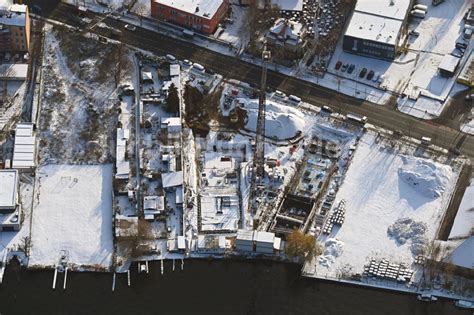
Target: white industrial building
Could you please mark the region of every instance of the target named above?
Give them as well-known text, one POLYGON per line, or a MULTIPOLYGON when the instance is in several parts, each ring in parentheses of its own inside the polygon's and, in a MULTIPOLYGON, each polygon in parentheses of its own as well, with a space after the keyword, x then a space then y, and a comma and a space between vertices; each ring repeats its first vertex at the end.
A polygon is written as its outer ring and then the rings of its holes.
POLYGON ((275 234, 270 232, 259 231, 255 231, 254 236, 255 246, 255 250, 257 253, 268 254, 272 254, 274 251, 275 234))
POLYGON ((389 0, 385 1, 375 0, 358 0, 343 37, 343 50, 347 52, 351 53, 392 60, 395 58, 399 42, 407 26, 407 20, 410 9, 413 5, 414 0, 389 0))
POLYGON ((281 243, 281 238, 275 236, 275 234, 271 232, 246 230, 240 229, 237 231, 237 235, 235 243, 235 247, 236 251, 245 253, 254 252, 258 254, 272 254, 280 251, 281 243))
POLYGON ((34 169, 36 165, 36 137, 34 133, 34 125, 31 123, 21 123, 16 126, 15 134, 14 147, 12 167, 21 171, 30 171, 34 169))
POLYGON ((453 76, 459 64, 460 60, 460 58, 449 54, 445 54, 438 68, 441 75, 446 77, 450 77, 453 76))
POLYGON ((253 252, 254 250, 253 238, 254 232, 253 230, 246 230, 240 229, 237 231, 237 235, 235 245, 237 251, 242 252, 253 252))
POLYGON ((21 207, 18 201, 19 174, 17 170, 0 170, 0 231, 12 231, 20 229, 20 217, 21 207))

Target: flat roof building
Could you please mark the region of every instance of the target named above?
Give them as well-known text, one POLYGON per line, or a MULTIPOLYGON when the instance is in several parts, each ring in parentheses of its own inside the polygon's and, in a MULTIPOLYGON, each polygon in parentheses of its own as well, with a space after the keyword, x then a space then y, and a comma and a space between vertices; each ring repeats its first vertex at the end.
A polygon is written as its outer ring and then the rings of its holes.
POLYGON ((459 64, 460 60, 460 58, 449 54, 445 54, 438 68, 440 72, 441 75, 447 77, 453 76, 459 64))
POLYGON ((0 170, 0 231, 12 231, 20 229, 20 215, 21 207, 18 202, 18 198, 19 176, 17 170, 0 170))
POLYGON ((343 50, 347 52, 357 54, 391 60, 395 58, 399 42, 407 26, 407 19, 409 15, 409 11, 413 4, 413 0, 384 1, 372 0, 358 0, 343 37, 343 50))
POLYGON ((0 209, 2 212, 6 210, 7 211, 11 211, 15 210, 17 204, 18 198, 18 181, 19 183, 18 174, 18 170, 0 170, 0 209))
POLYGON ((33 123, 19 123, 16 127, 15 134, 15 138, 14 147, 12 168, 25 171, 29 171, 33 169, 36 165, 36 137, 34 133, 34 127, 33 123))
POLYGON ((216 30, 219 23, 224 17, 227 14, 229 6, 228 0, 151 0, 151 16, 155 18, 159 19, 208 34, 212 34, 216 30))

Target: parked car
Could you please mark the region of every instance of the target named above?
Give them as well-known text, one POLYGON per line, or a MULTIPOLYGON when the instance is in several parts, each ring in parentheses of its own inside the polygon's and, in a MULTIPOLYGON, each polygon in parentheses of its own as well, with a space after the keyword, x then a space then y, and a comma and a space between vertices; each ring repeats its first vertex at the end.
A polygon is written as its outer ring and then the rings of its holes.
POLYGON ((456 48, 460 50, 464 50, 468 48, 466 47, 469 46, 465 43, 459 42, 457 42, 455 46, 456 48))
POLYGON ((413 36, 418 37, 420 34, 418 31, 412 30, 408 33, 413 36))
POLYGON ((364 67, 360 72, 359 74, 359 78, 364 78, 367 72, 367 68, 364 67))
POLYGON ((351 64, 348 69, 348 73, 350 74, 354 71, 355 67, 355 65, 353 64, 351 64))
POLYGON ((341 68, 342 64, 342 62, 341 61, 337 61, 335 65, 335 70, 339 70, 341 68))
POLYGON ((370 70, 368 74, 366 79, 369 80, 371 80, 374 76, 374 71, 372 70, 370 70))
POLYGON ((378 81, 380 74, 377 72, 375 72, 374 77, 372 79, 373 82, 378 82, 378 81))
POLYGON ((464 54, 464 50, 455 49, 451 54, 453 56, 460 58, 462 58, 464 54))
POLYGON ((274 94, 274 96, 278 97, 279 98, 285 98, 286 96, 286 94, 278 90, 276 90, 274 94))
POLYGON ((329 113, 332 113, 333 111, 333 109, 328 106, 324 105, 321 109, 321 111, 329 113))
POLYGON ((350 64, 345 64, 343 65, 341 70, 343 71, 341 72, 344 72, 348 69, 349 65, 350 64))
POLYGON ((135 26, 130 24, 127 24, 124 26, 127 30, 134 31, 136 30, 136 27, 135 26))

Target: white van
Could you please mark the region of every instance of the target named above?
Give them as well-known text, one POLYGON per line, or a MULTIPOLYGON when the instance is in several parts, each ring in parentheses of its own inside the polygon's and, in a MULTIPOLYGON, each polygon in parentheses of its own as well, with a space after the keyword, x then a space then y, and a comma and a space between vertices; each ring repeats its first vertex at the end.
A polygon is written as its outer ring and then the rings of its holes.
POLYGON ((286 97, 286 94, 278 90, 276 90, 274 94, 275 97, 284 98, 286 97))
POLYGON ((289 100, 298 104, 301 102, 301 98, 298 97, 294 95, 290 95, 289 98, 289 100))
POLYGON ((429 145, 431 142, 431 138, 429 137, 422 137, 421 139, 421 143, 424 145, 429 145))
POLYGON ((176 57, 175 57, 172 55, 171 54, 167 54, 166 57, 166 59, 172 62, 176 61, 176 57))
POLYGON ((206 69, 201 65, 197 63, 194 63, 192 67, 194 67, 192 68, 202 72, 203 71, 206 69))

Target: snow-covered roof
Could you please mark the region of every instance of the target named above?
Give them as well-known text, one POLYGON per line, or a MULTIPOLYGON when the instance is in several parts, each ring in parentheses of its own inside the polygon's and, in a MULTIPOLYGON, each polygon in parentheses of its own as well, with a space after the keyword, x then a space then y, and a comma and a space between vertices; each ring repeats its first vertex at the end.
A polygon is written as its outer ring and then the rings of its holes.
POLYGON ((239 229, 237 232, 237 240, 240 240, 253 241, 254 233, 255 232, 251 230, 247 230, 239 229))
POLYGON ((153 0, 155 3, 165 5, 187 13, 191 14, 207 19, 211 19, 216 13, 222 4, 223 4, 224 0, 153 0))
POLYGON ((270 232, 258 231, 257 230, 254 234, 254 240, 257 242, 262 243, 266 243, 273 244, 275 236, 275 234, 270 232))
POLYGON ((278 6, 280 10, 289 11, 302 11, 303 7, 303 0, 272 0, 272 4, 278 6))
POLYGON ((403 22, 399 20, 377 16, 372 15, 360 12, 354 12, 350 22, 344 35, 373 41, 388 44, 395 45, 398 35, 401 30, 403 22))
POLYGON ((12 80, 25 80, 27 76, 28 66, 28 64, 3 64, 1 65, 0 66, 0 78, 4 78, 12 80))
POLYGON ((142 72, 142 80, 153 80, 153 77, 151 72, 142 72))
POLYGON ((454 56, 449 54, 446 54, 441 61, 440 66, 439 64, 439 69, 442 70, 449 72, 454 72, 459 63, 460 59, 460 58, 454 56))
POLYGON ((280 17, 270 29, 270 34, 275 36, 278 40, 285 40, 290 39, 296 41, 300 39, 302 32, 302 24, 292 21, 281 18, 280 17))
POLYGON ((171 64, 170 67, 170 75, 171 77, 178 76, 179 76, 180 72, 180 65, 178 64, 171 64))
MULTIPOLYGON (((3 11, 1 12, 5 13, 0 17, 0 24, 10 25, 15 26, 25 26, 26 22, 26 11, 27 7, 26 5, 22 5, 14 4, 16 5, 12 5, 8 8, 7 12, 3 11)), ((1 4, 0 7, 2 7, 1 4)))
POLYGON ((474 268, 474 236, 472 236, 463 242, 455 249, 454 249, 452 253, 444 259, 446 261, 455 265, 466 268, 470 268, 470 269, 474 268))
POLYGON ((388 17, 392 19, 404 20, 408 10, 410 9, 411 0, 357 0, 355 11, 367 13, 383 17, 388 17))
POLYGON ((163 211, 164 209, 164 196, 145 196, 144 199, 144 210, 150 210, 163 211))
POLYGON ((181 126, 181 121, 179 117, 168 117, 166 118, 162 118, 161 120, 161 124, 167 126, 165 127, 181 126))
POLYGON ((185 240, 184 236, 178 236, 178 249, 180 250, 184 250, 186 248, 185 244, 185 240))
POLYGON ((232 171, 235 167, 235 159, 229 156, 223 156, 222 153, 216 152, 205 152, 204 155, 204 168, 207 169, 212 169, 227 170, 232 171))
POLYGON ((12 167, 21 169, 22 168, 29 168, 35 166, 35 152, 36 138, 33 133, 33 123, 21 123, 16 126, 15 138, 13 160, 12 167))
POLYGON ((0 209, 11 208, 15 208, 16 206, 17 193, 18 181, 18 170, 0 170, 0 209))
POLYGON ((126 150, 127 140, 129 137, 129 130, 127 129, 118 128, 117 131, 116 159, 116 172, 115 177, 121 179, 128 179, 130 170, 129 161, 127 161, 125 157, 126 155, 126 150))
POLYGON ((162 182, 163 188, 165 188, 179 186, 183 184, 183 174, 182 170, 177 172, 166 173, 162 173, 162 182))
POLYGON ((27 6, 25 5, 18 4, 14 4, 10 6, 10 10, 11 12, 26 13, 27 10, 27 6))

